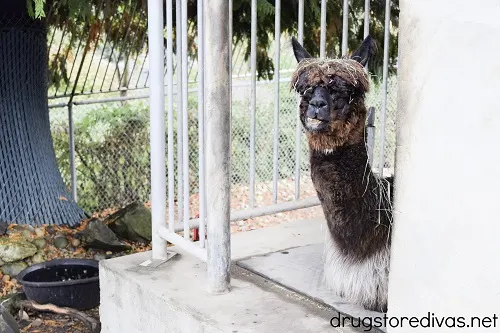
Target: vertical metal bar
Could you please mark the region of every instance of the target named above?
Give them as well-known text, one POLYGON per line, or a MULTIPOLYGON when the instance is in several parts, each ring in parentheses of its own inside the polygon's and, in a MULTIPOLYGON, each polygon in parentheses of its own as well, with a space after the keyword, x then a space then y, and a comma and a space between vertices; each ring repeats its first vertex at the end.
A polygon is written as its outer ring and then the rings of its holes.
POLYGON ((343 27, 342 36, 342 56, 343 56, 347 55, 348 49, 348 34, 349 28, 348 24, 349 6, 349 0, 343 0, 343 24, 342 29, 343 27))
MULTIPOLYGON (((302 125, 297 113, 296 130, 296 147, 295 170, 295 200, 299 200, 300 196, 300 187, 301 165, 301 147, 302 129, 302 125)), ((299 0, 298 7, 298 39, 299 43, 303 44, 304 17, 304 0, 299 0)), ((300 99, 297 99, 298 104, 300 99)))
POLYGON ((251 55, 250 59, 251 63, 251 83, 250 106, 250 163, 249 167, 250 171, 249 186, 250 208, 255 207, 255 128, 256 122, 255 118, 256 108, 256 65, 257 21, 257 0, 252 0, 251 5, 251 55))
POLYGON ((230 290, 230 267, 231 263, 230 236, 230 138, 229 134, 230 128, 230 115, 227 111, 227 106, 230 101, 229 90, 229 54, 231 50, 229 43, 229 29, 228 25, 229 7, 227 0, 209 0, 206 5, 206 40, 210 41, 212 47, 205 49, 207 65, 206 70, 207 102, 206 106, 208 111, 207 124, 207 172, 211 176, 207 178, 208 234, 210 238, 207 249, 207 270, 209 291, 213 293, 224 293, 230 290))
POLYGON ((176 0, 176 51, 177 59, 176 63, 177 81, 176 89, 177 97, 177 189, 178 187, 177 196, 177 202, 178 208, 177 210, 179 223, 183 223, 183 145, 183 124, 182 120, 183 100, 182 80, 183 82, 182 65, 182 8, 182 0, 176 0))
POLYGON ((197 4, 198 28, 198 108, 198 143, 199 149, 198 164, 199 168, 198 172, 199 176, 199 219, 200 223, 199 228, 199 234, 200 238, 199 243, 200 247, 205 247, 205 222, 206 212, 205 191, 206 187, 205 180, 205 145, 204 140, 205 136, 204 97, 204 52, 204 0, 198 0, 197 4))
POLYGON ((280 22, 281 0, 276 0, 275 3, 275 60, 274 73, 275 93, 274 110, 273 153, 273 203, 277 203, 278 189, 278 170, 279 151, 278 153, 279 145, 279 114, 280 106, 279 102, 280 72, 280 51, 281 33, 280 22))
POLYGON ((78 201, 77 194, 77 181, 76 177, 75 154, 74 130, 73 113, 73 103, 68 103, 68 110, 69 132, 69 161, 70 165, 71 187, 73 200, 76 202, 78 201))
POLYGON ((380 119, 380 138, 379 167, 379 175, 383 177, 383 170, 385 158, 385 131, 386 119, 387 97, 388 64, 389 48, 390 15, 391 0, 386 0, 385 12, 384 39, 384 46, 383 69, 382 99, 382 103, 380 119))
POLYGON ((153 259, 167 259, 167 251, 166 242, 158 235, 158 229, 166 224, 166 200, 165 157, 164 87, 163 69, 164 65, 163 30, 163 0, 148 0, 148 41, 150 50, 149 67, 151 72, 150 79, 150 118, 151 172, 151 181, 152 237, 152 255, 153 259))
POLYGON ((371 106, 368 110, 367 131, 367 150, 370 167, 373 167, 373 158, 374 149, 375 127, 374 125, 375 121, 375 108, 371 106))
POLYGON ((166 27, 167 49, 167 98, 168 102, 167 106, 168 122, 168 148, 167 152, 168 158, 168 188, 169 228, 171 232, 174 232, 175 218, 175 193, 174 160, 174 146, 173 129, 174 125, 173 108, 173 35, 172 12, 172 0, 166 0, 166 27))
POLYGON ((183 216, 184 218, 184 238, 189 240, 190 234, 189 222, 190 214, 189 210, 190 206, 189 175, 189 154, 188 109, 188 55, 187 38, 188 32, 187 9, 187 4, 188 0, 182 0, 182 50, 181 48, 182 56, 182 99, 183 97, 182 107, 183 143, 183 184, 184 188, 183 192, 184 206, 183 204, 184 212, 183 216))
POLYGON ((327 0, 321 0, 321 13, 320 34, 320 57, 323 58, 325 57, 326 49, 326 10, 327 0))
POLYGON ((370 19, 370 0, 365 0, 364 13, 364 38, 365 38, 369 35, 370 19))

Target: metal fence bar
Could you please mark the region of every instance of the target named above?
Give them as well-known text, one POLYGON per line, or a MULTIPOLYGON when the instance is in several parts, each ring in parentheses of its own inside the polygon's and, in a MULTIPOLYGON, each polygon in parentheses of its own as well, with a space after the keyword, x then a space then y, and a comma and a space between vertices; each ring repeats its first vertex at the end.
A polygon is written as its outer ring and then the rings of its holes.
POLYGON ((379 166, 379 174, 383 176, 383 170, 385 162, 385 156, 384 152, 385 148, 385 132, 386 120, 387 98, 388 65, 389 49, 389 44, 390 16, 390 12, 391 0, 386 0, 385 12, 384 35, 384 46, 383 69, 382 98, 382 102, 380 118, 380 137, 379 166))
POLYGON ((168 148, 167 152, 168 158, 168 198, 169 216, 168 218, 170 231, 174 232, 175 216, 175 190, 174 157, 174 136, 173 129, 174 125, 173 106, 173 35, 172 0, 166 0, 166 27, 167 49, 167 104, 168 128, 167 132, 168 148))
POLYGON ((365 38, 369 35, 370 19, 370 0, 365 0, 364 11, 364 38, 365 38))
POLYGON ((177 204, 178 220, 181 224, 183 221, 183 158, 183 138, 182 131, 183 133, 182 114, 182 105, 184 100, 182 94, 183 94, 182 85, 183 78, 182 69, 182 46, 182 4, 182 0, 176 0, 176 51, 177 59, 176 63, 177 83, 176 89, 177 97, 177 163, 177 185, 178 189, 177 194, 177 204))
POLYGON ((321 3, 321 12, 320 33, 320 57, 323 58, 325 57, 326 49, 326 20, 327 0, 322 0, 321 3))
POLYGON ((206 69, 207 106, 207 172, 210 176, 207 180, 207 201, 208 233, 209 237, 207 259, 208 290, 213 293, 224 293, 229 291, 230 283, 231 250, 230 243, 230 171, 231 141, 228 131, 231 125, 231 118, 226 106, 230 103, 229 88, 230 69, 229 56, 231 49, 229 42, 229 6, 227 0, 209 0, 206 5, 206 18, 212 18, 206 21, 206 40, 211 41, 211 47, 206 50, 206 60, 208 65, 206 69))
MULTIPOLYGON (((296 145, 295 168, 295 200, 300 200, 300 187, 301 165, 301 147, 302 129, 302 125, 300 119, 297 113, 296 128, 296 145)), ((304 17, 304 0, 299 0, 298 7, 298 39, 299 43, 303 44, 304 17)), ((297 97, 297 105, 301 99, 298 98, 297 97)))
POLYGON ((204 97, 204 72, 205 68, 204 56, 205 52, 204 48, 205 44, 204 37, 204 0, 198 0, 197 4, 198 26, 198 139, 199 151, 198 162, 199 168, 198 172, 199 176, 199 218, 200 222, 199 233, 200 238, 199 243, 200 247, 205 247, 205 228, 206 206, 205 200, 206 196, 205 191, 206 187, 205 178, 205 145, 204 140, 205 136, 204 97))
POLYGON ((373 166, 373 156, 374 152, 375 136, 375 125, 374 127, 375 119, 375 108, 371 106, 368 110, 367 129, 367 142, 366 140, 367 149, 369 164, 371 166, 373 166))
POLYGON ((274 115, 273 148, 273 203, 277 203, 278 193, 278 178, 279 136, 279 126, 280 94, 279 90, 280 86, 280 51, 281 33, 280 22, 281 4, 281 0, 276 0, 275 3, 275 61, 274 82, 275 88, 274 115))
POLYGON ((252 0, 251 5, 251 55, 250 59, 251 63, 251 83, 250 106, 250 163, 249 167, 250 171, 249 184, 249 203, 252 208, 255 206, 255 138, 256 118, 255 120, 256 112, 256 58, 257 30, 257 0, 252 0))
POLYGON ((200 248, 196 243, 198 242, 192 242, 185 239, 174 232, 172 232, 162 225, 158 230, 159 237, 160 237, 164 240, 169 242, 175 244, 176 247, 180 248, 201 260, 204 262, 207 262, 207 250, 200 248))
POLYGON ((164 65, 163 28, 163 0, 148 0, 148 42, 150 46, 150 68, 151 72, 150 97, 150 138, 151 152, 150 156, 151 160, 151 200, 152 222, 152 255, 153 259, 167 259, 167 246, 158 233, 160 228, 165 226, 166 220, 166 208, 165 149, 164 94, 164 78, 162 74, 164 65))
POLYGON ((69 133, 69 152, 70 174, 71 188, 73 200, 78 203, 77 190, 76 167, 75 164, 75 150, 74 133, 73 110, 73 105, 71 102, 68 106, 68 111, 69 133))
POLYGON ((347 55, 348 49, 348 32, 349 28, 348 24, 349 6, 349 0, 343 0, 343 12, 342 41, 342 56, 343 56, 347 55))
POLYGON ((182 96, 183 100, 182 105, 182 113, 183 137, 182 141, 183 145, 183 187, 184 185, 183 196, 184 203, 183 206, 184 212, 183 214, 185 227, 184 234, 184 239, 189 239, 189 226, 188 221, 190 216, 189 208, 190 204, 189 197, 190 194, 189 189, 189 143, 188 120, 188 110, 189 112, 188 103, 188 49, 187 40, 188 32, 187 9, 187 0, 182 0, 182 50, 181 48, 182 56, 182 96))
MULTIPOLYGON (((230 217, 230 222, 234 222, 254 218, 295 210, 309 208, 319 206, 321 201, 315 196, 304 199, 297 200, 259 207, 233 212, 231 212, 230 217)), ((189 224, 191 229, 200 227, 200 219, 190 219, 189 224)), ((183 230, 184 226, 183 224, 175 224, 175 232, 179 232, 183 230)))

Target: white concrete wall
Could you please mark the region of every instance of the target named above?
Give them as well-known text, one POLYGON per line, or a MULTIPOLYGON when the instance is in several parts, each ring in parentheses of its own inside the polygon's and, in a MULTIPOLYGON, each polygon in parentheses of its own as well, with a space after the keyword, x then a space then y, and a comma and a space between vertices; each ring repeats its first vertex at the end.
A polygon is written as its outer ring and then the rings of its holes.
MULTIPOLYGON (((424 316, 430 312, 437 316, 464 316, 466 321, 472 316, 500 316, 500 58, 500 0, 400 0, 400 30, 399 105, 396 183, 395 224, 391 266, 388 316, 424 316)), ((500 319, 496 319, 496 328, 410 329, 407 320, 404 328, 389 328, 388 332, 500 332, 500 319)))

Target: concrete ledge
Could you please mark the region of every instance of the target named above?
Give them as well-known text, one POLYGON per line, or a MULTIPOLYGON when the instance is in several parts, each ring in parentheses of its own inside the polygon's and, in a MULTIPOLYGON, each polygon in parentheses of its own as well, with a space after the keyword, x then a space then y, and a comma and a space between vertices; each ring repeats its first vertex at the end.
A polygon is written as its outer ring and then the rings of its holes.
MULTIPOLYGON (((288 290, 243 269, 234 266, 231 292, 223 295, 211 295, 206 292, 205 284, 206 266, 199 261, 186 254, 180 254, 156 269, 138 266, 150 257, 150 253, 146 252, 100 262, 101 308, 102 333, 174 333, 223 332, 237 333, 248 332, 281 332, 285 333, 331 332, 330 319, 336 315, 335 311, 288 290)), ((356 332, 351 328, 337 328, 337 332, 356 332)))
MULTIPOLYGON (((347 326, 334 328, 329 324, 332 317, 346 317, 338 312, 343 307, 333 309, 331 302, 315 289, 296 287, 296 281, 308 280, 307 273, 300 279, 286 278, 286 269, 270 274, 279 284, 264 276, 269 271, 258 256, 274 257, 273 253, 294 248, 306 248, 323 240, 326 226, 321 218, 291 222, 271 227, 232 234, 232 291, 224 295, 212 295, 206 292, 206 267, 204 263, 175 247, 169 248, 180 254, 157 268, 139 266, 151 257, 150 251, 100 262, 101 308, 102 333, 170 333, 227 332, 234 333, 249 332, 270 333, 345 332, 368 332, 367 327, 353 328, 346 320, 347 326), (242 260, 248 265, 254 262, 255 273, 236 264, 242 260)), ((280 263, 284 268, 293 266, 285 263, 280 263)), ((295 274, 293 268, 288 273, 295 274)))

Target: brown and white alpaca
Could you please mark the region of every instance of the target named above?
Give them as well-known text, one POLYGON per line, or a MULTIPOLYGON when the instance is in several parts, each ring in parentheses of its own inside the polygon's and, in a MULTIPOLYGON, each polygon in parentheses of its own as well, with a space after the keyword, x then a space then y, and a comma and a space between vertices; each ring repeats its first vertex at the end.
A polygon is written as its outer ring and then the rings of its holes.
POLYGON ((313 58, 294 37, 292 45, 298 64, 291 81, 292 88, 301 96, 300 107, 300 118, 309 143, 311 176, 327 222, 328 230, 325 241, 325 282, 336 294, 352 302, 374 311, 387 311, 387 301, 392 212, 392 178, 381 179, 373 173, 369 164, 365 141, 365 123, 367 116, 367 110, 365 104, 365 95, 369 88, 368 74, 365 67, 376 50, 376 45, 371 37, 367 37, 350 58, 334 59, 325 59, 313 58))

